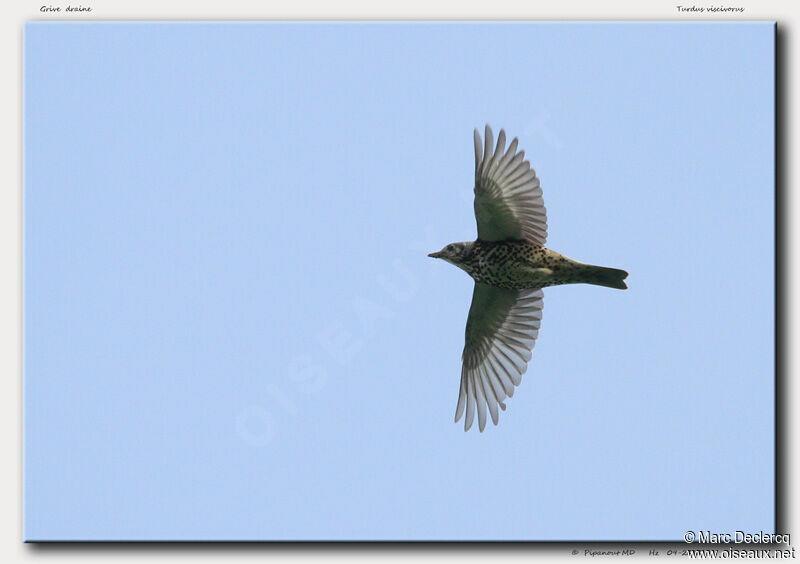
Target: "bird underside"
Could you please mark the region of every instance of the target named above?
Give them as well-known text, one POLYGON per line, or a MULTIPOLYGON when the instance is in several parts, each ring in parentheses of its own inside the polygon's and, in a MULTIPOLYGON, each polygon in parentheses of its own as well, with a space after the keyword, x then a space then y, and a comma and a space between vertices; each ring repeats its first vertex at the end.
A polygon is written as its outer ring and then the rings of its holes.
POLYGON ((578 262, 547 248, 526 241, 516 240, 497 242, 486 242, 478 240, 473 246, 471 260, 466 260, 465 269, 476 282, 507 289, 535 289, 564 284, 581 283, 597 284, 603 282, 597 277, 605 268, 578 262))

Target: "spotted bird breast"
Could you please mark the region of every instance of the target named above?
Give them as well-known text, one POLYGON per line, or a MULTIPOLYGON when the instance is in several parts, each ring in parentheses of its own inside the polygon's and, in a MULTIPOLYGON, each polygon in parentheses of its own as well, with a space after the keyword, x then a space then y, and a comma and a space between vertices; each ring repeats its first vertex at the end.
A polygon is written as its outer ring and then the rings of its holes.
POLYGON ((536 270, 546 266, 550 261, 549 252, 546 248, 525 241, 509 240, 511 241, 492 242, 478 241, 474 244, 467 271, 475 281, 503 288, 518 289, 544 287, 550 285, 549 276, 536 270))

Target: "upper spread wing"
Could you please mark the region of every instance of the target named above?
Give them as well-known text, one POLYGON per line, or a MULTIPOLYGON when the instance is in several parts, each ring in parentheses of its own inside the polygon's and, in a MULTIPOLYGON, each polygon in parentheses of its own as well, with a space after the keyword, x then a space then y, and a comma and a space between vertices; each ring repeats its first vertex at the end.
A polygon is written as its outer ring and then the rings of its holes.
POLYGON ((465 430, 471 428, 477 406, 480 431, 485 428, 487 407, 496 426, 498 422, 498 405, 505 410, 504 398, 513 396, 514 387, 520 385, 522 375, 526 370, 542 319, 543 294, 540 289, 515 290, 499 288, 476 282, 466 327, 465 343, 460 390, 455 419, 457 423, 466 409, 465 430))
POLYGON ((505 147, 505 132, 501 130, 494 148, 492 129, 487 125, 485 129, 485 138, 483 144, 476 128, 474 132, 475 152, 475 195, 474 206, 478 230, 478 240, 495 241, 507 239, 524 239, 543 246, 547 236, 546 212, 539 181, 529 162, 524 159, 524 151, 517 152, 518 139, 514 138, 506 152, 505 147))

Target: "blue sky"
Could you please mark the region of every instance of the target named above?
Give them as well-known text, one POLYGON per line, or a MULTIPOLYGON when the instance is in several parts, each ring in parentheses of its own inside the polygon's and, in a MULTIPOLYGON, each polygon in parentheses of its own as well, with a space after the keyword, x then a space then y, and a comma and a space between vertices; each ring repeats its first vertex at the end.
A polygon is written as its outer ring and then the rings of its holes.
POLYGON ((774 155, 773 24, 605 24, 583 23, 480 24, 30 23, 25 26, 25 282, 25 539, 296 539, 679 540, 687 529, 773 531, 774 155), (473 283, 463 272, 425 255, 449 242, 474 239, 472 129, 488 123, 518 137, 541 180, 550 223, 548 246, 578 260, 628 270, 628 292, 582 285, 546 289, 543 323, 529 369, 498 425, 480 434, 454 424, 464 329, 473 283))

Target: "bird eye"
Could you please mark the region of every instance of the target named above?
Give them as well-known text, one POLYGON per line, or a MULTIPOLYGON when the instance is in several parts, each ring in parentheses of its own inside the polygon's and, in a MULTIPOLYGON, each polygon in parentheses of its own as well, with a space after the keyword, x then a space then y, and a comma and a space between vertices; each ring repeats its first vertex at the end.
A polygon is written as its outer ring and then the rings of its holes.
POLYGON ((454 245, 451 244, 447 246, 447 250, 448 252, 452 252, 454 249, 454 245))

